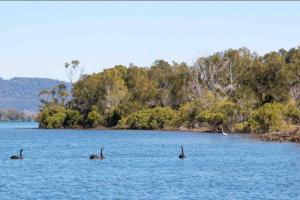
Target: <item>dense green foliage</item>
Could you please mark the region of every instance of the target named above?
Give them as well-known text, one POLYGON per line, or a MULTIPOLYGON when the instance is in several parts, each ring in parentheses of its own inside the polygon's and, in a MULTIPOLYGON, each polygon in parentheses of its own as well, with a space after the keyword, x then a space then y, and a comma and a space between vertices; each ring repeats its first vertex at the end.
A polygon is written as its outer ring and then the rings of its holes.
POLYGON ((274 103, 267 103, 262 106, 253 112, 253 113, 250 120, 249 121, 250 129, 254 132, 259 133, 276 132, 284 130, 286 125, 284 119, 283 106, 282 104, 274 103))
POLYGON ((118 125, 119 128, 142 129, 162 129, 170 127, 174 127, 175 125, 176 116, 177 116, 175 111, 168 107, 162 108, 163 107, 158 107, 156 108, 149 109, 144 109, 137 112, 135 112, 126 117, 121 119, 118 125))
POLYGON ((69 127, 67 128, 81 127, 85 128, 110 127, 136 129, 163 129, 186 128, 200 128, 205 127, 212 131, 218 131, 222 129, 233 132, 272 133, 288 131, 298 126, 300 122, 300 48, 294 48, 287 51, 282 49, 277 52, 271 52, 263 56, 259 56, 245 48, 235 50, 231 49, 208 56, 198 58, 194 64, 189 66, 185 63, 171 63, 161 60, 155 61, 151 67, 139 67, 132 64, 128 67, 119 65, 95 74, 82 76, 80 80, 73 84, 72 98, 67 98, 66 87, 58 86, 51 91, 45 92, 46 98, 42 100, 42 104, 39 119, 41 127, 52 128, 69 127))
POLYGON ((49 128, 62 128, 66 118, 66 110, 63 106, 59 106, 53 105, 52 106, 48 106, 44 107, 42 111, 39 113, 38 118, 37 118, 40 123, 41 128, 42 127, 49 128))

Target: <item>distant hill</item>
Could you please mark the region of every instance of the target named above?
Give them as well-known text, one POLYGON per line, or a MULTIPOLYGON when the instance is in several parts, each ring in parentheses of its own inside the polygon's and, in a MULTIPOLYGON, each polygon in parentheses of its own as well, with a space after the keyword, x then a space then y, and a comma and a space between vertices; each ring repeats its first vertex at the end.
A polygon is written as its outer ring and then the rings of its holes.
POLYGON ((36 113, 38 110, 39 101, 38 94, 41 90, 46 89, 50 89, 62 82, 62 81, 52 79, 40 78, 29 78, 18 77, 7 80, 0 78, 0 109, 15 109, 21 111, 26 111, 36 113))

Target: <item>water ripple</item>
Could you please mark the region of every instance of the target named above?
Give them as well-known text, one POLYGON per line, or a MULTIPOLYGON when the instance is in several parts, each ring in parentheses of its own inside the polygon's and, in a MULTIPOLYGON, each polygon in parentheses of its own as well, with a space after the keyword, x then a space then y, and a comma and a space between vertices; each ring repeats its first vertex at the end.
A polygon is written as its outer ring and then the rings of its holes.
POLYGON ((237 135, 225 137, 219 134, 203 134, 151 131, 124 131, 68 130, 15 129, 8 126, 0 129, 0 200, 41 199, 79 199, 205 199, 219 200, 228 199, 232 200, 249 199, 300 199, 299 183, 300 179, 300 146, 292 143, 272 143, 260 142, 237 135), (104 153, 107 159, 100 161, 87 159, 91 153, 98 153, 101 146, 105 147, 104 153), (17 154, 20 148, 24 149, 24 161, 13 161, 8 158, 13 154, 17 154), (184 160, 178 160, 179 148, 182 143, 188 159, 184 160))

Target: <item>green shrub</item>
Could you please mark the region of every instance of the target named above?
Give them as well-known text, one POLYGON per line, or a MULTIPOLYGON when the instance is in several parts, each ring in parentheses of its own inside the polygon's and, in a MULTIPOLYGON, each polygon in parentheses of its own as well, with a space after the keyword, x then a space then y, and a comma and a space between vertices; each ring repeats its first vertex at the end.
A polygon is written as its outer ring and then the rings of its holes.
POLYGON ((81 116, 79 112, 80 111, 75 110, 67 109, 65 113, 66 113, 66 115, 64 123, 64 127, 75 128, 79 128, 80 126, 80 124, 82 120, 81 116))
POLYGON ((66 117, 66 111, 64 107, 62 106, 58 106, 54 105, 56 106, 48 106, 43 108, 40 112, 37 118, 37 119, 39 122, 39 126, 42 128, 62 128, 66 117))
POLYGON ((93 128, 95 128, 103 124, 104 122, 104 120, 100 113, 94 110, 90 112, 89 111, 87 118, 87 123, 88 127, 93 128))
POLYGON ((177 114, 175 111, 168 107, 158 107, 156 108, 144 109, 137 112, 131 114, 127 117, 122 119, 118 124, 119 129, 120 128, 139 129, 162 129, 172 127, 175 125, 174 122, 177 116, 177 114))
POLYGON ((194 128, 198 126, 199 126, 199 116, 201 112, 209 110, 215 107, 220 100, 219 99, 216 95, 211 92, 205 92, 202 97, 191 102, 188 102, 181 106, 179 110, 178 122, 177 123, 178 125, 183 126, 189 128, 194 128))
POLYGON ((243 121, 245 122, 234 123, 232 127, 232 131, 236 133, 249 133, 250 131, 249 127, 249 123, 247 121, 243 121))
POLYGON ((149 118, 150 120, 150 115, 145 112, 145 110, 143 110, 132 114, 128 116, 126 121, 125 124, 126 127, 123 128, 140 129, 150 129, 149 125, 148 124, 149 118))
POLYGON ((282 104, 276 103, 267 103, 262 106, 253 112, 252 116, 249 120, 250 129, 252 133, 257 133, 259 134, 276 132, 285 130, 286 129, 286 125, 284 119, 284 107, 282 104))
POLYGON ((296 103, 292 102, 289 102, 284 108, 284 114, 287 121, 294 124, 300 123, 300 111, 297 106, 296 103))
POLYGON ((234 130, 233 125, 237 123, 239 123, 240 113, 240 108, 234 103, 230 101, 226 100, 220 100, 217 102, 215 102, 213 106, 208 109, 201 112, 200 113, 197 117, 198 123, 202 126, 206 126, 208 125, 211 129, 216 131, 222 129, 219 127, 224 127, 225 129, 234 130))
POLYGON ((179 124, 185 127, 189 128, 193 128, 197 125, 198 121, 197 120, 197 116, 199 115, 200 111, 200 107, 196 105, 196 102, 189 102, 180 107, 179 112, 179 116, 177 124, 179 124))
POLYGON ((205 122, 211 126, 214 130, 221 126, 224 122, 225 121, 225 117, 223 113, 211 111, 202 111, 198 117, 198 121, 201 122, 205 122))
POLYGON ((213 107, 214 112, 218 113, 218 112, 223 114, 224 116, 224 118, 222 126, 227 127, 225 128, 229 129, 236 123, 240 122, 239 120, 241 117, 241 111, 240 107, 236 104, 228 100, 223 100, 219 102, 218 103, 214 109, 213 107))

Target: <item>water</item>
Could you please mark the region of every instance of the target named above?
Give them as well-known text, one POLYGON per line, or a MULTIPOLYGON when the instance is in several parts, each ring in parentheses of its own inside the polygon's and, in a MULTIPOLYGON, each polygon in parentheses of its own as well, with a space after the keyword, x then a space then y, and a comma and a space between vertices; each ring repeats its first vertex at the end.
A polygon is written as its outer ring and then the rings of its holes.
POLYGON ((227 137, 220 134, 203 134, 172 132, 152 131, 72 130, 49 130, 31 129, 37 125, 32 123, 6 124, 0 123, 0 200, 41 199, 86 199, 210 199, 214 200, 235 199, 300 199, 300 145, 291 143, 272 143, 256 141, 241 135, 231 135, 227 137), (89 155, 100 151, 100 146, 104 146, 106 159, 102 161, 88 159, 89 155), (17 154, 20 148, 24 149, 24 160, 13 160, 7 159, 13 154, 17 154), (185 146, 186 160, 178 160, 181 143, 185 146))

